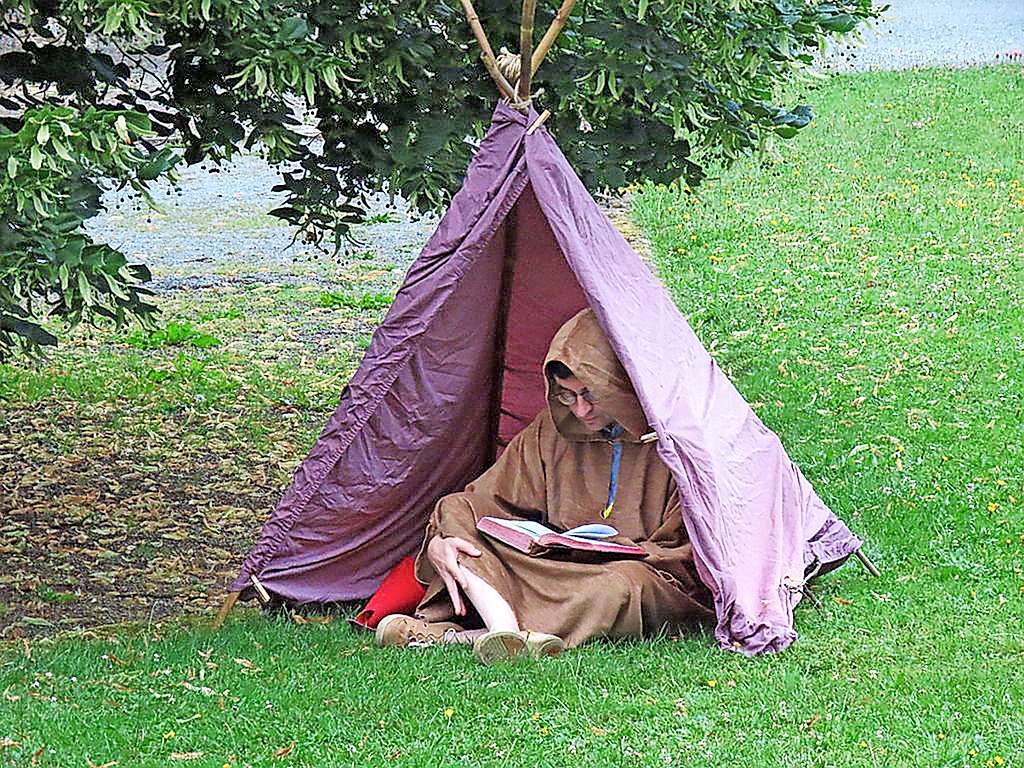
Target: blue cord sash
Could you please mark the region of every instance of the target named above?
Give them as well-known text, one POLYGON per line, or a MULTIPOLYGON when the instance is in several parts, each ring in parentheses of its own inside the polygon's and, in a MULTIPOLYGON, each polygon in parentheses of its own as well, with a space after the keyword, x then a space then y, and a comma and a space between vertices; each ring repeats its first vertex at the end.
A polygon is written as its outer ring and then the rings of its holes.
POLYGON ((624 427, 617 423, 604 430, 605 434, 609 437, 612 443, 612 457, 607 504, 602 513, 602 518, 607 519, 612 513, 617 493, 619 472, 621 463, 622 443, 619 439, 625 431, 624 427))

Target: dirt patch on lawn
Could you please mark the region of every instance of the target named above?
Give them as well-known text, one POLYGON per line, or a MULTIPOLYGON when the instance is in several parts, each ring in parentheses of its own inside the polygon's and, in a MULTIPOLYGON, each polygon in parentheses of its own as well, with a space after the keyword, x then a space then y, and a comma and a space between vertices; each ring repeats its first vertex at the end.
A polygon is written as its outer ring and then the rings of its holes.
POLYGON ((195 451, 171 423, 160 422, 161 433, 138 436, 114 429, 103 416, 61 413, 57 403, 37 403, 29 410, 5 410, 5 423, 0 431, 0 525, 0 637, 33 636, 124 621, 144 621, 182 612, 212 611, 235 574, 304 450, 284 439, 273 459, 256 458, 232 441, 212 439, 195 451))

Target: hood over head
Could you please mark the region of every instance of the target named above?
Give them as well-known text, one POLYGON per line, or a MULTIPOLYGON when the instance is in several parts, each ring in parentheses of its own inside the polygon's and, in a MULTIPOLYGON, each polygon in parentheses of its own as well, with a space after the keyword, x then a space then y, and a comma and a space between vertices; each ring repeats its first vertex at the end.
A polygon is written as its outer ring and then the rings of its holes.
POLYGON ((574 416, 569 407, 557 402, 554 378, 547 373, 548 363, 559 361, 566 365, 594 396, 599 407, 618 422, 626 431, 622 438, 628 442, 637 442, 642 435, 651 430, 629 379, 599 324, 593 310, 588 308, 581 311, 567 321, 554 336, 544 363, 548 407, 558 431, 564 438, 574 441, 603 441, 608 439, 598 433, 591 432, 574 416))

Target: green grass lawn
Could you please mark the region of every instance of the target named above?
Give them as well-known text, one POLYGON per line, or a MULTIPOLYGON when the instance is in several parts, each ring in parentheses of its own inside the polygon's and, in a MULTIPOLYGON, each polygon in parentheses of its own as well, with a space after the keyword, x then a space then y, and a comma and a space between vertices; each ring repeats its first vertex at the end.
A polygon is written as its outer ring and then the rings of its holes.
MULTIPOLYGON (((750 659, 716 650, 709 635, 587 647, 550 661, 482 669, 462 648, 407 651, 377 648, 342 623, 298 625, 240 610, 218 635, 194 623, 153 624, 63 639, 8 643, 0 655, 0 765, 89 766, 193 765, 198 766, 440 765, 505 766, 1008 766, 1024 764, 1024 540, 1021 388, 1024 376, 1024 130, 1020 121, 1024 82, 1020 67, 860 74, 832 79, 812 95, 819 117, 771 162, 749 162, 708 182, 696 196, 665 188, 642 189, 633 214, 650 241, 659 273, 703 340, 828 503, 864 537, 884 576, 872 581, 855 562, 824 578, 816 590, 823 607, 798 609, 799 642, 780 655, 750 659)), ((204 333, 225 335, 223 347, 147 351, 122 339, 111 348, 71 351, 66 372, 0 370, 0 387, 14 408, 71 397, 103 407, 129 429, 143 429, 145 418, 116 413, 96 380, 124 390, 125 403, 170 404, 183 436, 200 443, 211 413, 252 424, 236 431, 275 444, 279 406, 290 398, 309 441, 339 382, 321 382, 358 361, 359 345, 347 336, 332 358, 267 357, 248 313, 235 331, 258 340, 235 346, 220 325, 204 325, 202 308, 178 307, 176 317, 204 333), (202 361, 210 384, 199 407, 192 388, 174 388, 176 366, 202 361), (155 383, 139 372, 156 368, 170 374, 155 383)), ((338 305, 373 315, 379 302, 342 293, 272 298, 317 313, 338 305)))

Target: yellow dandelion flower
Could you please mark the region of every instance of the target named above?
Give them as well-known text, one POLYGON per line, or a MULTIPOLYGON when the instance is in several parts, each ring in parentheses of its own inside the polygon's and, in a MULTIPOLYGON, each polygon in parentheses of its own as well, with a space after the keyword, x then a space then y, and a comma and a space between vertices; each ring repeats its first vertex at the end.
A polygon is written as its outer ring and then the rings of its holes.
POLYGON ((717 680, 715 679, 711 679, 707 680, 707 685, 712 688, 714 688, 717 684, 717 680))
POLYGON ((454 712, 454 708, 449 707, 444 710, 444 716, 449 719, 453 716, 454 712))

